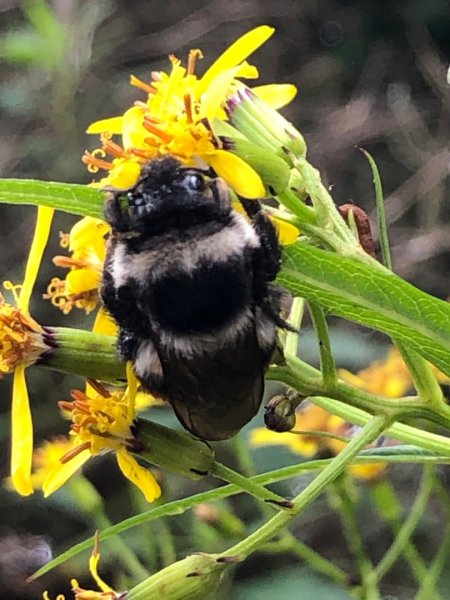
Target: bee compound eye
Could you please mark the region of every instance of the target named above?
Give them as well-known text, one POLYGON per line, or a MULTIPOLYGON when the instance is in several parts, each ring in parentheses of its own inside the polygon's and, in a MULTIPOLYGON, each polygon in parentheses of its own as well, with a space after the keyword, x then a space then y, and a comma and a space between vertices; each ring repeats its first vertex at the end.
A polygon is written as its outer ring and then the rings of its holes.
POLYGON ((194 191, 203 191, 205 188, 205 182, 204 177, 200 174, 195 172, 187 173, 184 179, 184 182, 187 188, 194 191))

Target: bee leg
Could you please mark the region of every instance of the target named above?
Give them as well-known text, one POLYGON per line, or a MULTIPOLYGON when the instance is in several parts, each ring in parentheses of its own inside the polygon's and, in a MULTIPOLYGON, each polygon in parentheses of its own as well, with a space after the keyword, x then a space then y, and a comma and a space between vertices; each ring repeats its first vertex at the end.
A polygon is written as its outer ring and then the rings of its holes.
POLYGON ((128 214, 124 213, 121 204, 120 199, 122 195, 121 193, 116 193, 109 191, 107 195, 104 209, 105 213, 105 218, 110 225, 118 232, 123 232, 129 230, 129 219, 128 214))
POLYGON ((275 227, 267 215, 263 211, 260 203, 256 200, 239 199, 252 222, 254 228, 261 242, 260 246, 256 251, 257 254, 255 268, 264 275, 264 279, 268 282, 273 281, 276 277, 279 271, 281 262, 281 251, 275 227))

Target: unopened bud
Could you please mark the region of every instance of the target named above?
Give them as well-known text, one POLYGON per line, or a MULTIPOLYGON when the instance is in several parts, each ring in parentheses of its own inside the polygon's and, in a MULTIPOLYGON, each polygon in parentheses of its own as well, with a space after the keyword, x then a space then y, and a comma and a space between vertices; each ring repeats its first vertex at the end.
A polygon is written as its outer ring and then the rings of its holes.
POLYGON ((248 164, 258 173, 271 194, 277 194, 283 191, 288 185, 290 177, 290 168, 286 161, 279 157, 273 152, 254 143, 241 138, 233 139, 227 137, 222 139, 223 147, 241 158, 248 164))
POLYGON ((280 432, 284 432, 292 430, 296 423, 295 409, 303 398, 296 394, 292 396, 281 394, 273 397, 266 406, 265 411, 264 420, 267 428, 273 431, 280 432))
POLYGON ((127 600, 147 600, 151 598, 158 598, 158 600, 200 600, 216 590, 219 585, 228 563, 236 562, 235 557, 225 557, 210 554, 198 553, 189 556, 167 567, 139 584, 128 592, 127 600))
POLYGON ((298 157, 304 157, 306 153, 306 143, 300 132, 276 110, 271 107, 258 97, 248 88, 242 88, 227 101, 227 111, 231 122, 248 140, 274 152, 289 162, 286 150, 298 157))

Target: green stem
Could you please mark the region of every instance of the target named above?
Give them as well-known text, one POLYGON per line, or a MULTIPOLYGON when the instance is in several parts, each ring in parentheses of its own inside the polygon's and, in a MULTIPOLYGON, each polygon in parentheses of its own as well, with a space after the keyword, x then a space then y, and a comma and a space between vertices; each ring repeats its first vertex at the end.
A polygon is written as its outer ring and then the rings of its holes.
POLYGON ((259 549, 260 545, 274 537, 281 529, 288 524, 292 516, 299 514, 317 498, 331 482, 335 480, 346 468, 359 452, 363 448, 377 439, 389 425, 391 420, 387 415, 381 415, 373 418, 351 442, 331 462, 293 501, 293 506, 290 512, 280 512, 244 540, 224 552, 221 556, 237 556, 242 559, 259 549))
POLYGON ((391 546, 377 566, 375 570, 376 580, 381 581, 384 576, 393 566, 403 552, 424 513, 431 493, 433 488, 434 472, 434 467, 426 464, 423 468, 423 474, 419 490, 408 517, 403 524, 391 546))
MULTIPOLYGON (((393 399, 386 398, 354 387, 339 380, 332 394, 335 399, 343 401, 350 407, 358 408, 373 414, 380 412, 388 413, 397 418, 404 416, 406 418, 423 418, 450 429, 450 407, 424 404, 418 397, 408 397, 393 399)), ((304 396, 319 395, 325 393, 320 371, 298 359, 286 355, 287 366, 271 366, 266 375, 266 379, 279 381, 291 387, 304 396)))
MULTIPOLYGON (((110 539, 109 543, 115 555, 135 579, 139 581, 148 577, 149 573, 137 558, 135 554, 119 536, 110 539)), ((111 522, 104 512, 103 510, 98 510, 92 515, 96 527, 100 530, 106 529, 112 526, 111 522)))
POLYGON ((261 552, 270 554, 279 553, 291 553, 298 558, 308 563, 313 569, 341 585, 348 583, 348 576, 345 571, 312 549, 301 541, 295 538, 290 532, 286 531, 281 540, 273 542, 268 542, 260 548, 261 552))
POLYGON ((229 483, 231 483, 235 485, 248 493, 258 499, 278 506, 286 502, 286 499, 256 483, 250 478, 246 477, 224 465, 216 461, 215 460, 209 471, 209 474, 229 483))
MULTIPOLYGON (((429 432, 407 425, 400 423, 394 423, 386 432, 387 436, 425 449, 446 456, 450 456, 450 439, 446 437, 429 432)), ((342 402, 329 398, 318 396, 310 396, 309 400, 331 413, 341 417, 347 421, 361 426, 366 424, 371 419, 371 415, 355 407, 349 406, 342 402)))
POLYGON ((402 356, 413 379, 415 387, 422 402, 438 408, 448 409, 442 391, 430 365, 424 358, 415 351, 408 347, 404 344, 397 341, 396 345, 402 356))
POLYGON ((300 329, 301 323, 303 318, 305 302, 303 298, 293 298, 289 316, 289 322, 297 331, 287 331, 286 334, 284 346, 284 352, 285 356, 297 357, 299 335, 298 330, 300 329))
POLYGON ((450 550, 450 527, 448 524, 444 531, 441 544, 437 553, 431 564, 426 572, 419 590, 416 596, 415 600, 428 600, 431 598, 436 599, 438 595, 436 588, 439 578, 444 567, 450 550))
MULTIPOLYGON (((312 549, 288 531, 285 531, 281 539, 273 542, 274 546, 272 547, 275 552, 290 552, 302 560, 306 562, 315 570, 320 573, 341 584, 345 583, 348 578, 346 573, 327 559, 312 549)), ((234 445, 241 469, 247 477, 254 476, 256 472, 248 445, 244 444, 241 434, 234 438, 234 445)), ((271 517, 269 506, 258 504, 264 517, 271 517)))
POLYGON ((353 234, 339 213, 331 196, 326 188, 321 181, 319 171, 315 168, 304 158, 295 158, 294 163, 298 171, 304 180, 304 188, 311 198, 316 212, 318 225, 323 229, 323 233, 329 235, 336 234, 341 241, 340 246, 342 250, 344 246, 357 249, 359 245, 358 241, 354 238, 353 234))
POLYGON ((156 541, 159 547, 161 554, 161 561, 164 568, 176 561, 176 549, 167 519, 160 519, 155 525, 154 532, 156 536, 156 541))
POLYGON ((317 336, 319 344, 320 362, 324 389, 331 391, 334 389, 337 381, 337 374, 334 359, 332 352, 328 327, 323 309, 317 304, 313 302, 309 302, 308 305, 312 320, 317 336))
MULTIPOLYGON (((113 525, 100 533, 100 539, 104 540, 146 523, 150 523, 160 518, 175 515, 179 515, 199 504, 215 501, 242 493, 241 487, 229 484, 179 500, 176 500, 150 509, 144 513, 133 516, 113 525)), ((322 469, 330 465, 334 459, 320 459, 284 467, 255 476, 252 481, 261 485, 268 485, 297 477, 301 474, 322 469)), ((408 454, 377 455, 373 453, 354 457, 352 464, 371 464, 383 461, 390 463, 443 464, 450 464, 450 458, 443 456, 408 454)), ((55 558, 33 574, 31 578, 35 579, 83 551, 91 549, 95 538, 91 537, 75 545, 55 558)))
POLYGON ((335 482, 334 486, 330 486, 330 491, 333 503, 337 508, 343 523, 349 548, 355 558, 358 565, 361 580, 363 597, 367 600, 380 600, 379 592, 374 574, 374 568, 372 563, 364 548, 363 540, 360 534, 360 528, 355 517, 356 508, 348 488, 348 479, 344 476, 335 482))
MULTIPOLYGON (((388 524, 392 531, 394 538, 396 538, 402 526, 403 505, 394 488, 386 477, 384 479, 371 488, 372 499, 377 508, 381 518, 388 524)), ((404 549, 403 554, 404 558, 407 562, 413 575, 419 584, 423 581, 428 569, 423 559, 412 540, 409 540, 404 549)), ((435 600, 444 600, 436 588, 429 597, 435 600)))

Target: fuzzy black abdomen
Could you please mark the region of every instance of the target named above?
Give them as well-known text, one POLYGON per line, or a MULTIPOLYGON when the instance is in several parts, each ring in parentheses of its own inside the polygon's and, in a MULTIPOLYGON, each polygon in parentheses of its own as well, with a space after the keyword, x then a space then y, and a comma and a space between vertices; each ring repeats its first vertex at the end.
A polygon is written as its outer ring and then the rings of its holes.
POLYGON ((252 278, 248 268, 240 256, 222 263, 206 264, 199 265, 193 272, 179 272, 171 273, 153 283, 149 292, 149 306, 151 314, 161 326, 179 334, 212 332, 216 328, 224 326, 247 307, 251 301, 252 278))

